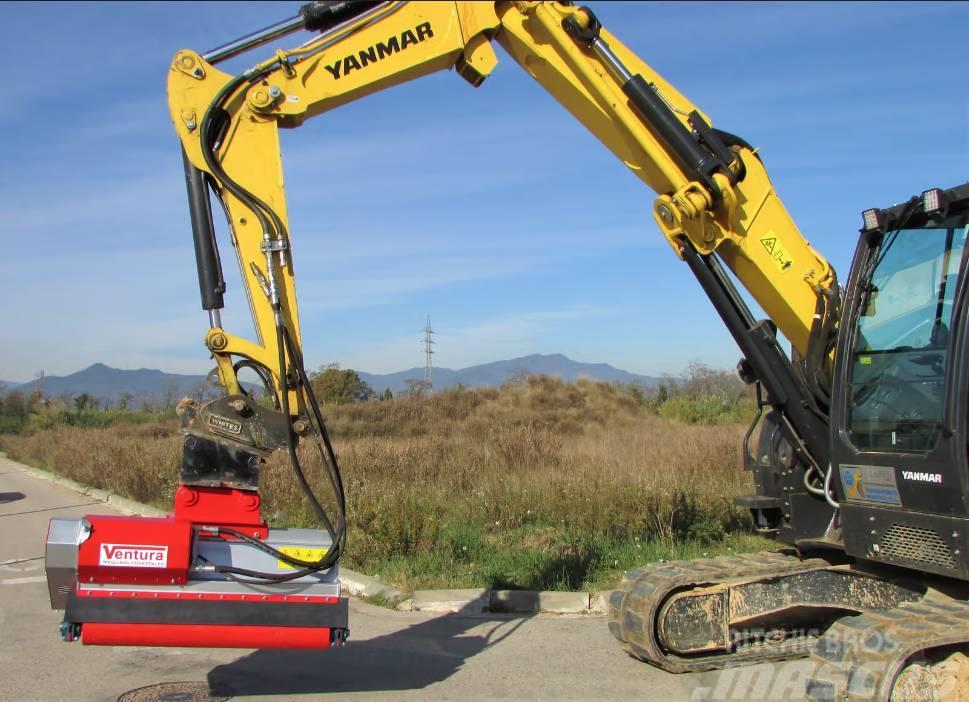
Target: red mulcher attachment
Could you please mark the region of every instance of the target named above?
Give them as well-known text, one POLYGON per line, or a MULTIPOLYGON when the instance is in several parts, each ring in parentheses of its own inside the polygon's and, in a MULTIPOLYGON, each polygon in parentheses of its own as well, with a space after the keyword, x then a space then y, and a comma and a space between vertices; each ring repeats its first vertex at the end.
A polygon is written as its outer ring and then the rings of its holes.
POLYGON ((159 518, 93 515, 78 519, 51 519, 47 540, 46 565, 52 608, 66 610, 61 630, 63 639, 91 645, 111 645, 321 649, 344 644, 348 634, 348 600, 341 598, 337 566, 295 577, 301 570, 279 558, 277 552, 302 561, 319 561, 332 544, 327 531, 303 529, 270 529, 260 516, 260 499, 257 491, 181 484, 176 494, 174 514, 159 518), (267 577, 239 576, 240 569, 267 577))

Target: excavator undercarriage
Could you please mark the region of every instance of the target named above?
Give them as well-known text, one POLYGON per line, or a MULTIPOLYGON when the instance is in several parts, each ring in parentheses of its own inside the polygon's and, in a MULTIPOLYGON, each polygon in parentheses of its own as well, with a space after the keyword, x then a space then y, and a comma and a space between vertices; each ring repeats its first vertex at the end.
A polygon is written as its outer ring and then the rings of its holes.
POLYGON ((880 571, 818 558, 800 558, 792 553, 764 552, 756 554, 665 563, 627 572, 608 602, 608 627, 629 655, 675 673, 704 671, 811 656, 812 672, 806 683, 807 698, 826 702, 837 700, 958 700, 959 686, 969 683, 969 659, 965 655, 969 632, 969 607, 966 588, 941 580, 928 583, 913 573, 898 569, 880 571), (922 698, 911 691, 935 690, 922 698))
POLYGON ((668 563, 627 573, 609 601, 609 628, 630 654, 673 672, 701 671, 752 662, 779 660, 808 654, 827 628, 839 618, 871 610, 886 610, 921 599, 925 590, 915 581, 887 581, 817 558, 808 560, 772 551, 757 554, 668 563))

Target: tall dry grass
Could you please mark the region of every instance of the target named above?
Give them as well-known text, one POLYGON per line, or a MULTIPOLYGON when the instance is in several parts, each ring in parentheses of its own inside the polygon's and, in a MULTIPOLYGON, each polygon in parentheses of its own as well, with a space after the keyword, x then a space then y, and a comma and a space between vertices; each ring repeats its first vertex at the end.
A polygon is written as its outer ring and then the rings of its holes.
POLYGON ((48 428, 15 435, 0 434, 0 448, 12 458, 56 472, 89 486, 114 492, 138 501, 169 508, 178 481, 181 458, 181 441, 176 420, 141 424, 120 422, 107 427, 82 427, 66 425, 55 425, 48 428))
MULTIPOLYGON (((651 413, 629 394, 608 385, 584 381, 571 385, 547 378, 535 377, 497 390, 450 390, 424 398, 406 398, 324 408, 345 480, 350 531, 346 564, 373 572, 405 559, 444 559, 438 567, 452 571, 456 564, 468 565, 471 581, 523 584, 501 573, 474 570, 499 551, 545 554, 529 568, 547 569, 533 577, 578 586, 597 568, 620 566, 614 551, 644 543, 715 542, 744 524, 744 515, 731 505, 732 497, 750 490, 741 466, 742 425, 697 426, 675 422, 651 413)), ((175 421, 85 429, 63 426, 21 435, 0 436, 0 446, 14 458, 56 470, 78 481, 158 505, 168 505, 178 477, 181 444, 175 421)), ((278 524, 313 525, 312 515, 293 479, 286 457, 279 455, 267 464, 262 479, 265 514, 278 524)), ((319 492, 326 495, 326 482, 317 453, 304 446, 300 451, 306 473, 319 492)), ((503 565, 527 580, 518 562, 503 565)))

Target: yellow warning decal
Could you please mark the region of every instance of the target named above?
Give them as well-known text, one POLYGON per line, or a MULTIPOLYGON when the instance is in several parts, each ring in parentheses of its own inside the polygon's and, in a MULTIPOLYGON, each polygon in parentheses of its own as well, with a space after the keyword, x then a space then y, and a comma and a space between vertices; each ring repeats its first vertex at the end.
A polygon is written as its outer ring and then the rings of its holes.
POLYGON ((786 271, 793 266, 793 261, 787 253, 778 242, 776 236, 773 236, 773 232, 769 232, 767 236, 761 239, 760 242, 771 258, 781 271, 786 271))
POLYGON ((870 356, 860 356, 858 360, 861 365, 872 365, 872 357, 870 356))
MULTIPOLYGON (((301 560, 309 562, 313 562, 321 560, 328 552, 328 548, 323 548, 299 546, 284 546, 277 549, 282 553, 288 556, 301 560)), ((297 568, 279 559, 277 563, 278 568, 294 570, 297 568)))

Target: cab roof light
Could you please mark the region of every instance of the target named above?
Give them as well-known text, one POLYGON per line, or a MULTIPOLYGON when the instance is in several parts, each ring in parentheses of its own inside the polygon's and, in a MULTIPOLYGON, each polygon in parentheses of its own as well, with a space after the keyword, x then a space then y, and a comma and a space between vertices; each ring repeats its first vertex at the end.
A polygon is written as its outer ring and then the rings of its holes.
POLYGON ((941 214, 945 209, 946 203, 942 190, 938 188, 933 188, 923 192, 921 198, 923 210, 927 215, 941 214))
POLYGON ((876 208, 866 210, 862 212, 863 221, 863 231, 868 232, 884 230, 885 218, 884 213, 880 210, 876 208))

